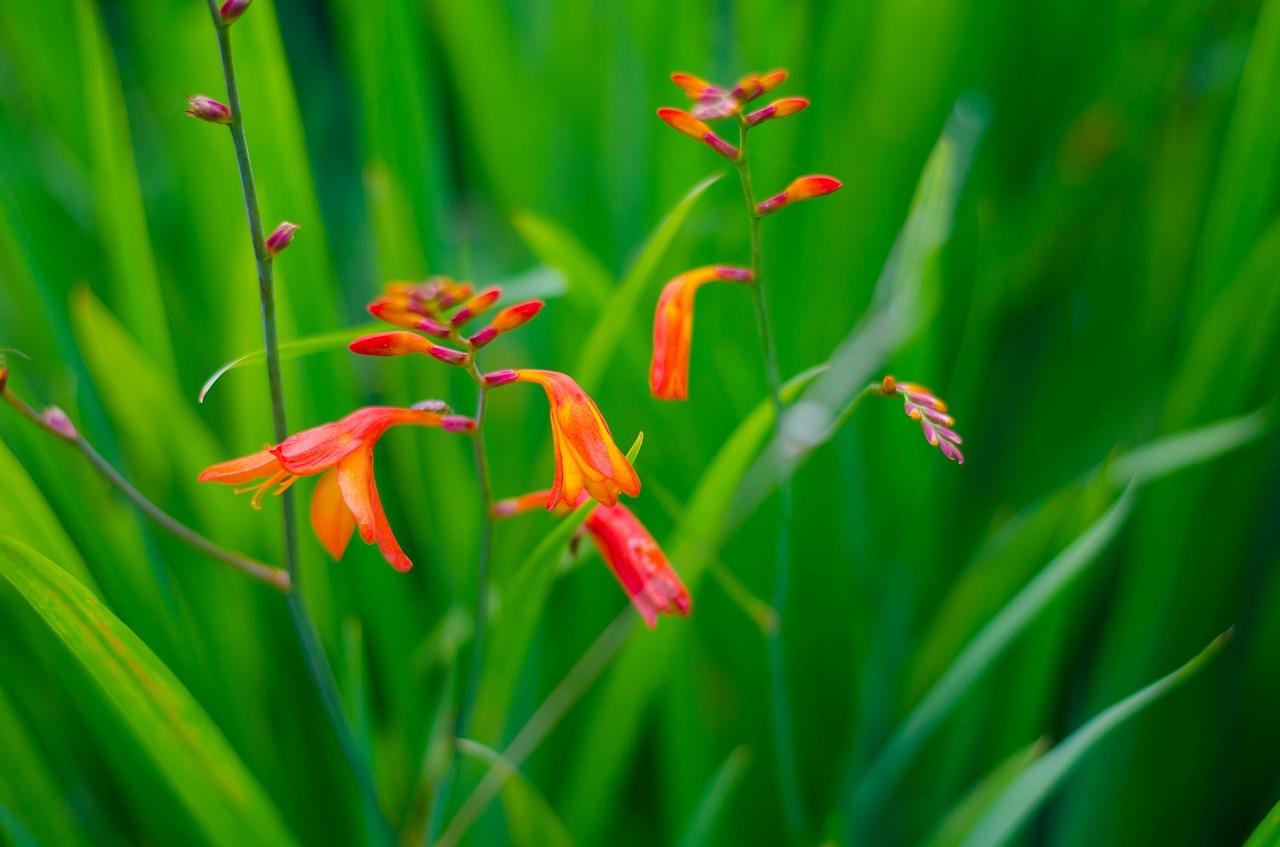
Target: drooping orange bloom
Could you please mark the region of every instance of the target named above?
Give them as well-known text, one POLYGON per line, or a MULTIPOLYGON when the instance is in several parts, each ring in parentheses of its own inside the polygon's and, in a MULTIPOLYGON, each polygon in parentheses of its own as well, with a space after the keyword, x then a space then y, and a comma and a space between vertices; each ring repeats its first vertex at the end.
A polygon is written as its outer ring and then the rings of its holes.
POLYGON ((694 301, 697 288, 706 283, 714 281, 744 282, 750 280, 752 275, 749 269, 724 266, 705 266, 684 273, 674 278, 665 286, 657 305, 654 327, 654 346, 650 376, 651 391, 654 397, 666 400, 685 400, 687 396, 687 379, 693 327, 694 301))
POLYGON ((444 414, 438 411, 387 407, 365 407, 339 420, 297 433, 275 446, 251 455, 212 466, 201 473, 198 480, 234 485, 257 483, 240 490, 254 490, 253 508, 260 508, 263 495, 274 486, 279 495, 300 476, 323 474, 312 499, 311 522, 318 538, 334 559, 341 557, 355 528, 367 544, 376 542, 385 558, 398 570, 408 570, 412 564, 392 534, 376 488, 373 473, 373 446, 385 431, 396 424, 438 427, 453 431, 466 431, 472 420, 444 414))
POLYGON ((534 382, 544 387, 551 405, 551 420, 555 461, 555 474, 548 509, 560 502, 576 503, 583 490, 600 503, 611 506, 617 502, 619 490, 633 497, 639 494, 640 481, 630 463, 613 442, 609 428, 595 404, 570 376, 559 372, 522 368, 506 381, 534 382))
MULTIPOLYGON (((612 506, 596 505, 587 516, 585 528, 639 613, 651 629, 655 627, 659 613, 687 615, 691 609, 691 600, 687 590, 656 542, 631 511, 621 503, 612 506)), ((540 491, 497 502, 491 509, 495 517, 510 517, 527 510, 549 504, 551 491, 540 491)), ((562 502, 557 510, 568 511, 568 505, 562 502)))
POLYGON ((687 590, 655 541, 638 519, 622 503, 610 507, 598 506, 588 515, 585 525, 602 555, 629 596, 632 603, 651 629, 655 627, 659 613, 687 615, 691 609, 691 600, 687 590))

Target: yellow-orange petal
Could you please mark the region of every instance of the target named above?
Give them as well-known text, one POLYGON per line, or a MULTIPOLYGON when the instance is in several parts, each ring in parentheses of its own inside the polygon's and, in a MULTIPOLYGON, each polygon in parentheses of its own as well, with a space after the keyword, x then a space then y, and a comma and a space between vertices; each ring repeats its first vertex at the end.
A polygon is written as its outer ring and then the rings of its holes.
POLYGON ((371 445, 392 425, 442 426, 442 414, 436 411, 377 406, 360 408, 338 421, 321 425, 295 434, 270 451, 279 459, 282 467, 291 473, 302 475, 311 475, 328 469, 365 444, 371 445))
POLYGON ((283 470, 276 456, 268 449, 250 455, 214 465, 201 472, 198 479, 202 482, 215 482, 232 485, 241 485, 248 482, 271 477, 279 473, 283 470))
POLYGON ((787 188, 785 192, 788 202, 804 200, 832 193, 842 187, 841 181, 833 177, 824 175, 808 175, 794 180, 787 188))
POLYGON ((658 545, 637 518, 621 504, 610 507, 598 506, 587 516, 586 527, 608 565, 649 627, 655 627, 659 613, 687 615, 691 609, 691 600, 687 590, 658 545))
POLYGON ((328 471, 321 475, 312 498, 310 514, 313 529, 321 543, 334 559, 340 559, 345 551, 356 525, 355 517, 344 501, 338 479, 337 468, 328 471))
POLYGON ((688 372, 693 326, 695 295, 697 288, 708 282, 717 281, 741 282, 751 280, 750 269, 727 266, 704 266, 681 274, 670 281, 664 288, 660 296, 655 313, 653 354, 651 362, 650 381, 651 392, 654 397, 665 400, 686 400, 688 372))
POLYGON ((709 95, 719 93, 717 88, 701 78, 689 74, 676 72, 671 75, 671 79, 691 100, 697 100, 709 95))
POLYGON ((700 141, 704 141, 708 135, 713 133, 707 124, 688 113, 676 108, 665 107, 657 110, 658 116, 670 126, 683 134, 700 141))

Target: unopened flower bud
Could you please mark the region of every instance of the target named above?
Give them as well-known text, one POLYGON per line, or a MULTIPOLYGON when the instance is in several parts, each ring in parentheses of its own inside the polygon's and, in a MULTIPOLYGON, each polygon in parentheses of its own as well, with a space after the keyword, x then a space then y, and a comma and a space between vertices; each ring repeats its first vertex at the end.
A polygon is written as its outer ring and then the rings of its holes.
POLYGON ((657 111, 658 116, 671 127, 681 133, 705 143, 725 158, 735 163, 739 162, 739 151, 732 145, 715 135, 707 124, 690 114, 679 109, 664 107, 657 111))
POLYGON ((809 175, 794 180, 784 192, 761 202, 757 205, 757 215, 765 216, 792 203, 832 193, 841 187, 841 183, 833 177, 822 175, 809 175))
POLYGON ((518 378, 519 374, 516 370, 510 369, 495 371, 483 376, 483 382, 486 387, 494 387, 507 384, 514 381, 518 378))
POLYGON ((470 299, 450 320, 452 326, 459 327, 487 311, 494 305, 501 296, 502 292, 501 288, 494 286, 484 290, 470 299))
POLYGON ((50 406, 43 411, 42 416, 44 423, 61 436, 69 440, 75 440, 78 436, 78 432, 68 416, 62 409, 56 406, 50 406))
POLYGON ((751 281, 753 277, 753 273, 750 268, 731 266, 724 266, 718 265, 713 267, 714 279, 721 281, 732 282, 747 282, 751 281))
POLYGON ((252 0, 226 0, 220 8, 219 15, 221 21, 224 26, 229 25, 237 20, 248 8, 252 0))
POLYGON ((473 335, 468 339, 468 343, 474 348, 479 349, 485 346, 495 339, 499 334, 495 327, 490 325, 473 335))
POLYGON ((420 315, 409 310, 403 300, 393 297, 384 297, 369 303, 368 310, 375 318, 390 324, 407 328, 417 328, 416 326, 422 319, 420 315))
POLYGON ((198 95, 186 98, 190 107, 184 112, 190 116, 207 122, 219 124, 228 124, 232 122, 232 114, 229 106, 206 96, 198 95))
POLYGON ((417 329, 434 337, 442 339, 449 339, 452 335, 452 329, 429 317, 422 317, 413 324, 413 328, 417 329))
POLYGON ((745 116, 744 121, 750 127, 771 119, 787 117, 804 109, 810 104, 806 98, 796 97, 794 98, 784 98, 774 102, 763 108, 745 116))
POLYGON ((428 345, 423 352, 432 357, 447 364, 458 366, 464 366, 469 363, 471 357, 467 353, 438 345, 428 345))
POLYGON ((672 73, 671 79, 691 100, 698 100, 711 97, 723 96, 724 92, 702 79, 685 73, 672 73))
POLYGON ((544 306, 544 301, 537 299, 533 299, 503 309, 493 319, 492 326, 497 333, 505 333, 524 325, 536 317, 544 306))
POLYGON ((296 224, 286 221, 279 224, 266 239, 266 253, 269 258, 274 258, 287 247, 293 240, 296 232, 300 227, 296 224))
POLYGON ((787 79, 789 73, 785 70, 777 69, 759 77, 760 89, 759 94, 764 94, 774 89, 780 85, 787 79))
POLYGON ((351 351, 360 355, 373 356, 401 356, 416 353, 430 354, 429 349, 435 346, 415 333, 402 331, 373 334, 357 338, 348 345, 351 351))
POLYGON ((434 399, 429 399, 416 402, 410 407, 416 411, 424 411, 445 414, 449 414, 452 410, 448 403, 442 400, 434 399))

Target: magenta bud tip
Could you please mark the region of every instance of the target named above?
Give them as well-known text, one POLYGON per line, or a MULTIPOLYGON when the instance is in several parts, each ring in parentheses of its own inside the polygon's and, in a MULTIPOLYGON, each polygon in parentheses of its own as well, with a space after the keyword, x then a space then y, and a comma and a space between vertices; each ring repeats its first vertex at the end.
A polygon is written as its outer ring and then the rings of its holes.
POLYGON ((506 369, 497 371, 484 375, 483 380, 486 387, 494 387, 510 383, 516 380, 519 375, 517 371, 512 369, 506 369))
POLYGON ((459 433, 465 433, 474 431, 476 426, 475 421, 471 418, 463 416, 447 415, 442 418, 442 427, 445 431, 459 433))
POLYGON ((265 246, 268 257, 273 258, 290 245, 300 225, 291 222, 283 221, 270 234, 266 240, 265 246))
POLYGON ((78 438, 78 432, 68 416, 62 409, 56 406, 50 406, 43 411, 42 418, 46 425, 63 437, 72 440, 78 438))
POLYGON ((488 326, 469 338, 469 343, 474 347, 478 349, 485 346, 498 336, 498 330, 492 326, 488 326))
POLYGON ((753 277, 752 269, 732 266, 716 266, 715 271, 719 279, 726 281, 750 281, 753 277))
POLYGON ((226 0, 219 9, 219 16, 224 26, 229 25, 238 19, 248 8, 252 0, 226 0))
POLYGON ((467 353, 438 345, 432 345, 426 350, 427 354, 436 359, 451 365, 460 366, 466 365, 469 361, 470 357, 467 353))
POLYGON ((187 97, 189 108, 184 112, 190 116, 207 122, 221 124, 228 124, 232 122, 232 112, 228 106, 212 98, 201 95, 187 97))

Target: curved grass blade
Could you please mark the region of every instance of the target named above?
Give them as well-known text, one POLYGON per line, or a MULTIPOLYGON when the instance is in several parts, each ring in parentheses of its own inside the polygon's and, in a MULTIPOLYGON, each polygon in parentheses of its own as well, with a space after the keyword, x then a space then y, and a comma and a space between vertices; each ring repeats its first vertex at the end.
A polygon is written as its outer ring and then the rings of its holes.
POLYGON ((944 818, 934 836, 926 842, 925 847, 957 847, 965 835, 992 806, 1014 780, 1051 748, 1050 740, 1042 737, 1004 761, 971 788, 944 818))
POLYGON ((574 373, 579 384, 589 395, 599 388, 600 382, 620 344, 658 265, 698 200, 724 174, 716 173, 705 178, 688 191, 651 234, 602 312, 584 346, 574 373))
POLYGON ((1037 615, 1079 577, 1116 535, 1128 517, 1132 504, 1134 490, 1131 486, 1115 502, 1109 510, 1051 562, 1006 605, 966 646, 896 730, 872 764, 861 777, 851 771, 846 774, 846 805, 849 815, 849 841, 861 843, 875 827, 876 815, 918 751, 979 679, 1037 615))
MULTIPOLYGON (((338 349, 347 346, 355 336, 380 331, 385 325, 378 323, 372 323, 354 327, 349 327, 282 343, 278 346, 282 360, 292 359, 315 353, 338 349)), ((205 381, 197 397, 199 403, 203 403, 210 390, 226 373, 245 365, 266 363, 265 353, 261 350, 256 350, 231 360, 220 367, 205 381)))
POLYGON ((567 829, 540 791, 519 772, 518 766, 508 761, 499 752, 477 742, 459 738, 458 745, 460 751, 484 764, 504 778, 504 783, 501 794, 512 844, 516 847, 571 847, 573 840, 567 829))
POLYGON ((1280 844, 1280 803, 1277 803, 1254 831, 1246 842, 1244 847, 1275 847, 1280 844))
POLYGON ((1213 641, 1200 653, 1178 669, 1108 708, 1086 723, 1039 760, 1026 769, 1000 796, 962 843, 962 847, 994 847, 1008 842, 1089 751, 1114 730, 1200 670, 1222 647, 1232 634, 1229 629, 1213 641))
POLYGON ((202 708, 151 650, 65 571, 31 549, 7 537, 0 537, 0 577, 10 583, 36 612, 101 691, 131 741, 156 770, 208 842, 233 847, 248 844, 291 844, 295 842, 270 800, 202 708))
POLYGON ((740 745, 732 751, 722 766, 716 771, 703 794, 695 812, 678 843, 678 847, 691 847, 711 843, 715 825, 724 811, 729 800, 751 761, 750 750, 746 745, 740 745))
POLYGON ((596 311, 604 307, 614 292, 615 284, 613 276, 587 248, 570 232, 559 224, 526 210, 513 215, 512 224, 527 246, 542 263, 561 272, 566 278, 570 295, 581 307, 596 311))

